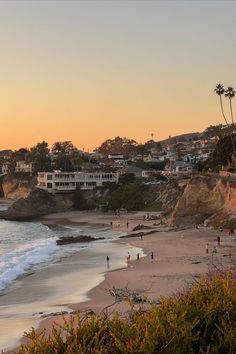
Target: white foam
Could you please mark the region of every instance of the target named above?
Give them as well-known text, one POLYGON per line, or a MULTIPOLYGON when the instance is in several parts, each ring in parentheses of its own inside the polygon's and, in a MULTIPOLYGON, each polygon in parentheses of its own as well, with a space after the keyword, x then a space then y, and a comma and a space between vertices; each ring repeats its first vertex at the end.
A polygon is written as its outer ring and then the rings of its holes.
POLYGON ((50 254, 54 252, 57 248, 55 236, 50 238, 36 240, 25 244, 21 244, 16 247, 13 251, 6 253, 0 256, 0 290, 4 289, 8 286, 18 277, 23 274, 34 266, 45 261, 49 258, 50 254))

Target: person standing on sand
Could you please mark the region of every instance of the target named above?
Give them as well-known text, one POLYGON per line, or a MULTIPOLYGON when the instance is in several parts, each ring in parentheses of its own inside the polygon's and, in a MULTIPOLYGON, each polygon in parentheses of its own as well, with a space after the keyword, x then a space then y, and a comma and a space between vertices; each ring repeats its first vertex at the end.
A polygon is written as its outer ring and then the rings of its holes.
POLYGON ((128 230, 129 227, 129 223, 128 220, 126 224, 128 230))
POLYGON ((113 226, 113 222, 111 220, 110 225, 112 228, 113 226))
POLYGON ((129 251, 127 257, 127 261, 128 267, 130 264, 131 257, 129 251))
POLYGON ((109 268, 109 256, 106 257, 107 264, 107 268, 109 268))
POLYGON ((139 261, 139 253, 137 253, 137 261, 139 261))
POLYGON ((217 236, 217 245, 220 246, 220 240, 221 242, 220 236, 217 236))
POLYGON ((151 252, 151 262, 153 262, 154 256, 153 252, 151 252))
POLYGON ((213 254, 216 253, 217 253, 217 247, 215 245, 212 252, 213 254))
POLYGON ((141 232, 140 237, 141 241, 143 238, 143 234, 141 232))
POLYGON ((209 253, 208 242, 205 247, 206 253, 208 254, 209 253))

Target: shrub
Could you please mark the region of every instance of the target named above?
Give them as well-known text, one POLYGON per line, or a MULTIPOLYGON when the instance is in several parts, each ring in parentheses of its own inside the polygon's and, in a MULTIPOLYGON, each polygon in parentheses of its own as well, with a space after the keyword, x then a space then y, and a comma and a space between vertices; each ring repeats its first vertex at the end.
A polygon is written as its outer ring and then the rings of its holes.
POLYGON ((55 326, 51 336, 47 339, 44 332, 37 334, 34 329, 24 336, 31 340, 29 345, 22 345, 18 353, 23 354, 30 353, 53 354, 70 354, 74 353, 81 354, 93 353, 106 354, 152 354, 157 353, 174 354, 208 353, 236 353, 236 273, 234 269, 224 274, 214 275, 202 280, 188 292, 178 296, 167 299, 161 299, 161 305, 153 307, 146 312, 131 310, 124 321, 118 314, 112 317, 105 315, 96 315, 72 318, 61 327, 55 326))

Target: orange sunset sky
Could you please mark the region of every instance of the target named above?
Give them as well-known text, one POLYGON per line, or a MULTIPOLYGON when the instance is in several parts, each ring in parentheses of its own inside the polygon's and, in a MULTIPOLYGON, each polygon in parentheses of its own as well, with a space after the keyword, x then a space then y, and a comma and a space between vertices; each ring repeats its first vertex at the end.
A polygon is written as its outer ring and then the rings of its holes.
POLYGON ((213 92, 215 85, 220 82, 226 85, 236 86, 236 24, 235 19, 236 3, 232 1, 103 1, 19 1, 0 1, 0 44, 1 48, 0 65, 1 74, 0 111, 1 126, 0 137, 0 149, 26 147, 34 146, 39 141, 45 140, 51 145, 54 141, 71 140, 77 147, 92 150, 104 140, 118 135, 128 137, 143 142, 151 138, 151 133, 154 133, 154 139, 161 140, 171 135, 204 130, 208 125, 222 123, 217 96, 213 92))

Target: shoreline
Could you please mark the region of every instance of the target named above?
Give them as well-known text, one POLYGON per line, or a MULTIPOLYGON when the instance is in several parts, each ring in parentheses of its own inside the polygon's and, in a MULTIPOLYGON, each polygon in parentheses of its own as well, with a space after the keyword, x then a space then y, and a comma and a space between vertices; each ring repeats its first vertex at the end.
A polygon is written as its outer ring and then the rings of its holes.
MULTIPOLYGON (((161 296, 167 297, 171 296, 177 292, 181 292, 187 289, 193 281, 193 279, 197 279, 208 272, 211 261, 211 254, 205 255, 205 244, 209 243, 211 249, 215 244, 215 240, 218 234, 218 230, 212 230, 204 227, 199 230, 193 229, 175 231, 173 230, 161 230, 155 233, 149 235, 145 235, 142 240, 138 237, 133 236, 114 241, 128 246, 142 248, 144 253, 148 256, 139 259, 139 261, 132 259, 129 267, 125 266, 118 269, 105 271, 103 274, 103 279, 97 285, 92 287, 86 294, 87 300, 79 302, 75 302, 68 307, 75 311, 92 311, 99 314, 106 307, 111 305, 115 301, 108 291, 114 286, 122 288, 127 285, 132 289, 139 289, 141 293, 152 301, 157 299, 161 296), (154 259, 151 263, 150 256, 150 251, 154 251, 154 259)), ((58 214, 50 215, 42 218, 38 221, 47 224, 53 224, 67 226, 78 226, 87 217, 86 225, 97 225, 104 226, 106 220, 108 226, 112 215, 97 214, 78 212, 63 213, 65 218, 61 218, 62 215, 58 214), (80 222, 75 222, 78 217, 80 222)), ((129 230, 141 220, 142 213, 132 213, 118 218, 113 216, 114 223, 120 222, 120 226, 114 226, 114 231, 127 231, 126 223, 129 218, 129 230)), ((222 235, 222 243, 218 253, 215 257, 215 261, 227 261, 228 257, 223 256, 236 243, 226 235, 222 235)), ((62 323, 64 318, 60 315, 39 319, 38 330, 46 329, 47 334, 51 333, 53 323, 62 323)), ((112 311, 125 312, 128 308, 127 303, 124 302, 111 307, 112 311)), ((155 221, 145 221, 149 224, 155 221)), ((72 315, 66 315, 65 318, 69 318, 72 315)), ((28 342, 23 339, 22 343, 28 342)))
MULTIPOLYGON (((18 338, 20 339, 24 331, 28 331, 32 326, 37 328, 44 319, 38 316, 41 311, 45 314, 72 310, 71 304, 87 301, 89 291, 102 282, 106 271, 106 252, 110 250, 115 263, 111 265, 111 269, 119 269, 125 266, 124 261, 127 250, 131 249, 126 242, 117 243, 117 235, 125 235, 121 230, 113 230, 114 235, 109 235, 110 228, 105 227, 100 222, 73 223, 73 226, 86 226, 82 229, 82 233, 98 235, 108 230, 107 239, 90 243, 87 247, 77 251, 69 256, 67 255, 58 261, 24 276, 18 279, 16 285, 7 291, 0 299, 2 320, 5 316, 10 323, 10 318, 14 318, 15 313, 17 318, 28 314, 29 324, 25 328, 20 326, 22 329, 18 338), (37 304, 33 309, 31 302, 27 307, 27 301, 29 293, 37 304), (50 306, 49 310, 45 309, 45 303, 41 302, 41 296, 50 306), (68 289, 64 292, 63 286, 68 289), (57 295, 55 300, 53 294, 57 295), (71 291, 71 296, 67 296, 71 291), (53 306, 57 306, 54 311, 53 306), (33 313, 37 316, 32 317, 33 313), (97 263, 98 261, 99 267, 97 268, 97 263), (16 311, 18 307, 20 311, 16 311)), ((2 333, 1 349, 10 348, 7 351, 11 352, 13 347, 20 345, 13 342, 14 335, 9 338, 9 345, 5 345, 7 338, 6 334, 2 333)), ((60 227, 62 223, 57 220, 53 220, 50 224, 60 227)), ((65 226, 72 226, 71 222, 66 220, 65 226)), ((11 321, 15 331, 14 321, 11 321)), ((43 221, 44 224, 48 224, 48 222, 43 221)), ((9 332, 11 328, 9 323, 9 332)), ((38 222, 43 223, 40 219, 38 222)), ((23 317, 22 322, 25 321, 23 317)))

